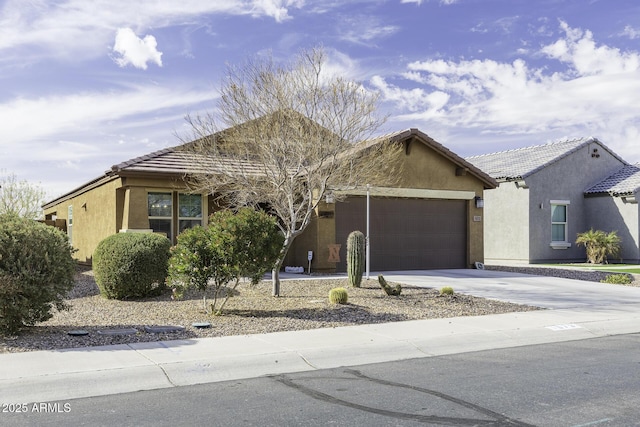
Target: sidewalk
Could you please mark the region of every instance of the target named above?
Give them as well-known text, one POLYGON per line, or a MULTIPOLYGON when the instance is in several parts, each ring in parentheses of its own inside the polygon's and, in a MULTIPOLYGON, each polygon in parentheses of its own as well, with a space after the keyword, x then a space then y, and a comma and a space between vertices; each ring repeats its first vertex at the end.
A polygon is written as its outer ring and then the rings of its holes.
POLYGON ((0 386, 3 403, 25 403, 68 400, 76 398, 256 377, 267 375, 409 359, 509 347, 574 340, 640 332, 640 289, 572 280, 489 271, 467 270, 384 273, 388 279, 430 287, 450 285, 458 292, 503 299, 529 299, 531 304, 551 307, 546 310, 485 316, 424 320, 254 335, 199 339, 7 354, 0 354, 0 386))

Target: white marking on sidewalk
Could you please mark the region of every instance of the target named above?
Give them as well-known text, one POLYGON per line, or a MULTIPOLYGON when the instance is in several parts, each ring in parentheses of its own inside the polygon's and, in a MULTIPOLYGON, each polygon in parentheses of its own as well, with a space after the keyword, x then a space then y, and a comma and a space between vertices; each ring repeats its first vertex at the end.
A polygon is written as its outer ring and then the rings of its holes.
POLYGON ((582 328, 581 326, 574 324, 559 324, 561 325, 556 325, 545 327, 548 329, 555 331, 562 331, 582 328))

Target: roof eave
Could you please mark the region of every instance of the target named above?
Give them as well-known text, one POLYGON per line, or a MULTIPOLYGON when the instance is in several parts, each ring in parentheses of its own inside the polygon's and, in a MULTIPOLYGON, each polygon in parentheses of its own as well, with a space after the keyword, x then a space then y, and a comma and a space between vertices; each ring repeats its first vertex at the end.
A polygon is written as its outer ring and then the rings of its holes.
POLYGON ((106 183, 120 178, 118 175, 105 174, 78 187, 46 203, 41 206, 45 210, 50 208, 65 201, 69 200, 106 183))
POLYGON ((411 128, 393 136, 392 141, 403 141, 411 137, 416 137, 424 143, 448 159, 459 167, 465 168, 474 176, 478 179, 483 182, 485 189, 496 189, 499 185, 498 181, 472 164, 456 154, 435 140, 425 133, 416 128, 411 128))

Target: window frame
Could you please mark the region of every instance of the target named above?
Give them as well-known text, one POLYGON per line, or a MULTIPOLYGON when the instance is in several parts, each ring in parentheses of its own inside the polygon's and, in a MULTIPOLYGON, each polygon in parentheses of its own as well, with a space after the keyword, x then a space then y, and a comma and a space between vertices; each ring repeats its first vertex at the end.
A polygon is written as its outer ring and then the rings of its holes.
MULTIPOLYGON (((151 224, 151 220, 170 220, 170 235, 166 235, 174 244, 177 237, 183 230, 180 229, 181 221, 198 221, 201 226, 207 225, 208 200, 207 195, 194 193, 183 192, 169 189, 157 188, 147 188, 147 215, 149 222, 149 228, 153 230, 151 224), (149 195, 158 194, 170 195, 171 205, 171 216, 150 216, 149 195), (192 196, 198 196, 200 199, 200 216, 181 216, 181 205, 180 203, 181 195, 192 196)), ((153 232, 162 232, 160 230, 153 232)))
POLYGON ((187 193, 176 192, 177 202, 177 233, 179 234, 187 228, 182 229, 181 224, 182 221, 199 221, 200 226, 204 225, 204 206, 205 208, 204 198, 202 194, 187 193), (182 211, 181 196, 195 196, 199 197, 200 203, 200 212, 199 216, 181 216, 182 211))
POLYGON ((551 232, 551 241, 550 246, 554 249, 566 249, 572 246, 568 240, 569 230, 569 212, 570 200, 550 200, 551 232), (553 215, 554 211, 554 206, 563 206, 565 210, 565 216, 564 221, 554 221, 553 215), (564 228, 564 240, 554 240, 553 230, 555 225, 562 225, 564 228))
POLYGON ((72 204, 67 206, 67 233, 69 244, 73 246, 73 206, 72 204))
POLYGON ((173 191, 170 190, 154 189, 152 190, 147 190, 147 215, 149 222, 149 228, 152 229, 154 233, 160 233, 160 231, 153 230, 153 227, 151 225, 151 220, 169 220, 169 235, 165 236, 173 242, 174 236, 174 220, 173 222, 174 212, 173 191), (151 215, 149 201, 149 196, 152 194, 160 194, 169 195, 170 205, 170 216, 155 215, 151 215))

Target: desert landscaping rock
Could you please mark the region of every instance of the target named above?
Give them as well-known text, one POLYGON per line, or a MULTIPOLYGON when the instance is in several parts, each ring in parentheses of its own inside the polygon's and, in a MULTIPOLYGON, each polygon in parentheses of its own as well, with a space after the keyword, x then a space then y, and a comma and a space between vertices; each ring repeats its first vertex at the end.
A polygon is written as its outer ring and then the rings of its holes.
MULTIPOLYGON (((66 298, 72 310, 54 313, 53 319, 25 329, 17 336, 0 337, 0 353, 31 351, 184 339, 254 334, 424 319, 482 315, 535 310, 539 308, 457 294, 453 296, 439 296, 439 290, 403 286, 401 297, 386 296, 376 279, 363 280, 361 288, 349 287, 346 278, 323 278, 282 281, 281 297, 271 297, 271 282, 264 281, 253 287, 243 283, 225 306, 223 316, 212 316, 204 310, 201 292, 187 292, 182 300, 172 300, 170 293, 152 298, 130 301, 108 300, 100 295, 91 270, 79 269, 76 278, 76 285, 66 298), (327 297, 330 288, 345 287, 348 291, 349 303, 345 305, 331 305, 327 297), (163 333, 143 333, 145 325, 187 325, 182 331, 163 333), (105 335, 97 332, 105 329, 135 329, 137 333, 129 335, 105 335), (84 330, 89 334, 84 336, 72 336, 67 333, 72 330, 84 330), (198 327, 199 323, 209 323, 211 327, 198 327)), ((572 279, 575 271, 555 270, 552 274, 559 274, 563 271, 572 279)), ((212 302, 209 294, 207 305, 212 302)), ((536 270, 530 272, 542 274, 536 270)), ((640 285, 637 280, 633 285, 640 285)))
POLYGON ((158 334, 162 333, 181 332, 185 330, 185 327, 181 326, 166 325, 166 326, 160 325, 162 326, 145 326, 144 328, 145 332, 158 334))
POLYGON ((101 329, 96 332, 100 335, 133 335, 138 333, 138 330, 134 328, 119 328, 115 329, 101 329))
POLYGON ((211 327, 211 323, 209 322, 194 322, 193 324, 192 322, 192 327, 197 328, 209 328, 211 327))
POLYGON ((88 331, 84 330, 72 330, 67 332, 67 334, 71 336, 86 336, 90 333, 88 331))

